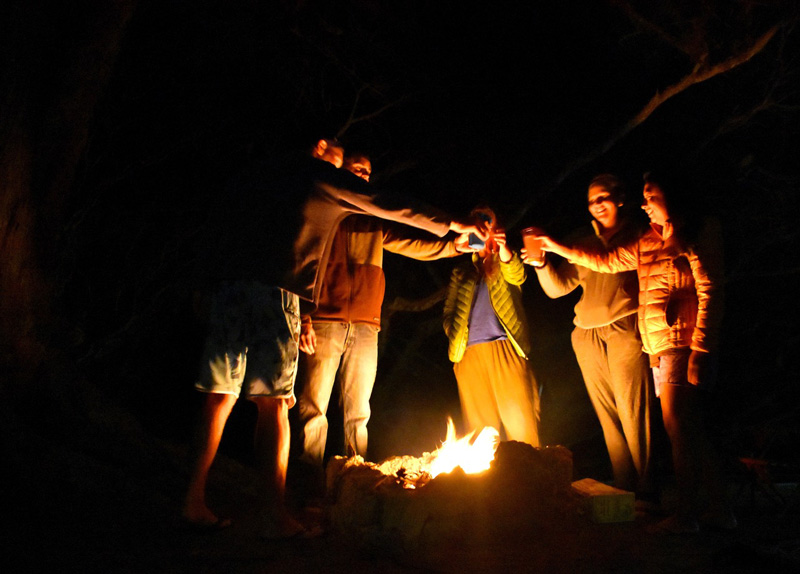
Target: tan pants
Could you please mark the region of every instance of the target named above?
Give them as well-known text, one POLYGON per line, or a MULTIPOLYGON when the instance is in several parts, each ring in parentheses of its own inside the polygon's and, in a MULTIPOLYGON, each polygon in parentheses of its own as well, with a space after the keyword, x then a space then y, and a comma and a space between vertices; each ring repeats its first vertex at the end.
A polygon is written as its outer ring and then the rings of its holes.
POLYGON ((534 446, 539 446, 539 393, 532 369, 528 361, 518 355, 508 339, 472 345, 468 347, 462 360, 453 366, 458 385, 464 421, 468 431, 475 430, 479 431, 485 426, 491 426, 504 433, 507 439, 525 442, 534 446))

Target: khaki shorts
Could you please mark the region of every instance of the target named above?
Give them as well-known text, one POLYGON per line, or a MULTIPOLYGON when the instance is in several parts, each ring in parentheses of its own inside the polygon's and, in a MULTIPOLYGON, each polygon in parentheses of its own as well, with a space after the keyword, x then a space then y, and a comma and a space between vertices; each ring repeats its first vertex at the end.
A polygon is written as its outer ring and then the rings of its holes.
POLYGON ((297 370, 300 321, 298 296, 276 287, 255 282, 224 282, 213 298, 209 320, 209 326, 197 389, 204 392, 221 393, 249 397, 271 397, 288 399, 290 408, 295 403, 294 386, 297 370))

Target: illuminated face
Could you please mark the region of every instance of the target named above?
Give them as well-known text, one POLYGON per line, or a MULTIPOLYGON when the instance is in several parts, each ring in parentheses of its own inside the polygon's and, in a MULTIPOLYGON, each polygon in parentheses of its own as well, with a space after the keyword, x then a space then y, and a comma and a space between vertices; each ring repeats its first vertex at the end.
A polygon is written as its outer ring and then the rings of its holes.
POLYGON ((363 156, 356 156, 348 159, 344 166, 348 170, 366 181, 370 181, 371 171, 371 163, 369 159, 363 156))
POLYGON ((646 183, 643 190, 643 200, 642 209, 646 212, 652 223, 663 227, 667 222, 669 217, 663 192, 657 185, 650 183, 646 183))
POLYGON ((618 220, 618 213, 620 205, 608 191, 605 187, 598 185, 594 185, 589 188, 588 193, 588 209, 593 217, 603 229, 613 229, 617 226, 618 220))

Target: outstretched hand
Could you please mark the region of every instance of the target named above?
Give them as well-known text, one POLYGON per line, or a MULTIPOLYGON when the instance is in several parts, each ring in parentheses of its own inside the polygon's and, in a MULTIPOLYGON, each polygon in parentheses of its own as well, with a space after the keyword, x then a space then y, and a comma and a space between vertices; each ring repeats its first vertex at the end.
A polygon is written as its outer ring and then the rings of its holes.
POLYGON ((530 256, 527 249, 523 247, 520 250, 520 256, 523 262, 523 263, 536 267, 544 267, 545 263, 543 258, 535 258, 530 256))
POLYGON ((479 248, 469 244, 469 233, 463 233, 458 235, 454 241, 454 245, 455 249, 458 253, 471 253, 479 251, 479 248))
POLYGON ((466 220, 453 219, 450 224, 450 230, 460 234, 466 234, 473 233, 478 236, 481 240, 485 241, 488 237, 489 233, 489 227, 487 222, 480 220, 477 216, 466 220))
POLYGON ((557 253, 559 248, 562 246, 556 242, 550 237, 546 235, 542 235, 537 237, 540 241, 542 250, 548 252, 553 252, 557 253))
POLYGON ((529 252, 528 248, 522 248, 520 252, 521 257, 524 263, 538 268, 542 267, 546 264, 545 253, 552 252, 567 258, 569 250, 564 246, 558 243, 547 235, 543 234, 538 235, 529 233, 524 237, 536 239, 531 245, 538 243, 538 249, 534 250, 535 256, 529 252))
POLYGON ((554 253, 563 257, 569 260, 573 255, 573 251, 564 245, 557 242, 547 235, 541 235, 536 237, 540 241, 541 249, 542 251, 547 252, 554 253))

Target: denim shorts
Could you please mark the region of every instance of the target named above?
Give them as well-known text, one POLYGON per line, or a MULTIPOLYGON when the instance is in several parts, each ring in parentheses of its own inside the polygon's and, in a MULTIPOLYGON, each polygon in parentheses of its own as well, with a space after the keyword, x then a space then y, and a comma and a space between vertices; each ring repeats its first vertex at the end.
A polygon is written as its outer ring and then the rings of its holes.
POLYGON ((209 320, 209 327, 197 389, 206 392, 230 394, 237 396, 254 397, 262 396, 289 399, 291 407, 295 403, 294 388, 298 358, 298 343, 300 327, 299 302, 297 295, 273 286, 269 286, 256 282, 226 282, 221 284, 213 299, 209 320))

